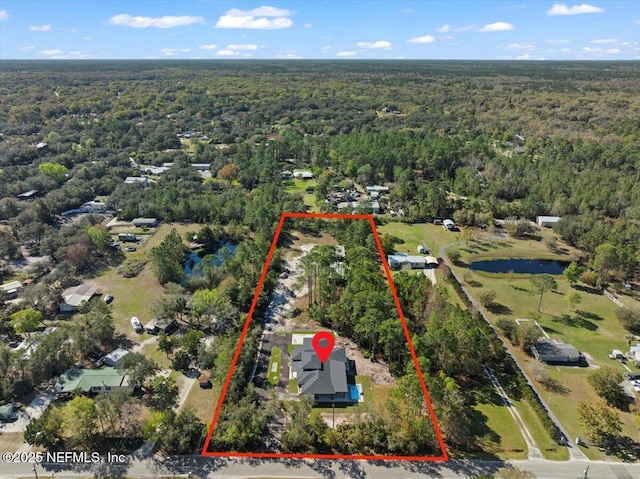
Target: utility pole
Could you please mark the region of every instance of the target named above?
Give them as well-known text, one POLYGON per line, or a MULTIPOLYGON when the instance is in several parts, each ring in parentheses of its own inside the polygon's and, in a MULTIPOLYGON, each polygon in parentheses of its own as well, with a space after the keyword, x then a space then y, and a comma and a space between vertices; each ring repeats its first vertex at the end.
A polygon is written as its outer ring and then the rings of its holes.
POLYGON ((589 465, 587 465, 585 470, 584 473, 583 479, 588 479, 588 477, 589 465))
POLYGON ((35 479, 38 479, 37 471, 36 470, 36 466, 34 462, 33 467, 33 471, 35 475, 35 479))

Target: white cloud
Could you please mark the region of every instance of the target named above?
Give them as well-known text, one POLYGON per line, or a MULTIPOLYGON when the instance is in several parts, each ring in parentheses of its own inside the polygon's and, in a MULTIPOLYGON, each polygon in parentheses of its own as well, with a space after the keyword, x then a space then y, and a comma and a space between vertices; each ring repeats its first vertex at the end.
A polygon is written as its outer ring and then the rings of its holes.
POLYGON ((489 32, 504 31, 515 30, 515 25, 505 22, 496 22, 494 23, 488 24, 479 29, 480 32, 489 32))
POLYGON ((63 32, 72 33, 78 33, 78 29, 74 28, 59 28, 59 31, 63 32))
POLYGON ((43 32, 50 31, 52 27, 51 25, 33 25, 28 28, 28 30, 32 31, 36 31, 43 32))
POLYGON ((590 42, 590 43, 597 44, 603 44, 614 43, 618 40, 615 38, 606 38, 604 39, 595 39, 590 42))
POLYGON ((330 45, 329 45, 322 47, 323 52, 324 51, 327 51, 333 48, 332 47, 331 45, 330 45))
POLYGON ((169 56, 173 56, 176 54, 177 50, 178 49, 172 48, 164 48, 159 50, 162 55, 169 56))
POLYGON ((239 29, 261 29, 265 30, 289 28, 294 24, 289 17, 295 12, 291 10, 268 6, 262 6, 251 10, 230 9, 219 18, 214 28, 239 29))
POLYGON ((391 43, 387 41, 377 41, 375 42, 359 42, 358 41, 357 46, 364 49, 382 49, 389 50, 391 47, 391 43))
POLYGON ((435 40, 434 36, 429 35, 425 35, 425 36, 413 38, 409 40, 407 40, 408 43, 423 44, 433 43, 435 40))
POLYGON ((244 50, 244 51, 251 50, 256 50, 261 47, 261 46, 254 44, 230 44, 225 47, 225 50, 235 51, 239 51, 244 50))
POLYGON ((232 56, 236 54, 237 53, 229 50, 219 50, 219 51, 215 53, 220 56, 232 56))
POLYGON ((9 16, 7 10, 0 10, 0 21, 4 21, 8 19, 9 16))
POLYGON ((35 46, 31 45, 29 46, 22 47, 18 50, 23 51, 27 51, 35 49, 35 46))
POLYGON ((508 49, 519 50, 533 51, 536 47, 536 43, 534 42, 526 42, 522 43, 513 43, 509 44, 504 48, 508 49))
POLYGON ((357 55, 357 52, 353 51, 341 51, 336 54, 336 56, 341 57, 353 57, 357 55))
POLYGON ((303 57, 299 55, 294 52, 290 52, 290 53, 283 54, 279 54, 275 56, 275 58, 280 59, 302 59, 303 57))
POLYGON ((125 26, 137 28, 147 28, 151 27, 156 28, 171 28, 191 25, 196 23, 205 24, 205 19, 201 16, 170 16, 156 17, 132 16, 128 14, 120 14, 112 17, 108 20, 108 23, 117 26, 125 26))
POLYGON ((39 51, 39 53, 44 55, 49 56, 61 55, 63 52, 62 50, 58 49, 54 49, 50 50, 45 50, 39 51))
POLYGON ((305 25, 304 23, 304 28, 308 29, 313 27, 313 24, 311 23, 306 23, 305 25))
POLYGON ((545 58, 538 55, 533 55, 529 53, 526 53, 515 57, 516 60, 544 60, 545 58))
POLYGON ((451 30, 451 26, 449 24, 445 24, 440 27, 436 28, 436 31, 440 33, 446 33, 450 31, 451 30))
POLYGON ((192 51, 192 49, 190 48, 184 48, 179 51, 187 53, 192 51))
POLYGON ((199 47, 200 49, 209 50, 213 50, 217 48, 217 45, 215 44, 205 44, 207 45, 202 45, 199 47))
POLYGON ((605 11, 602 8, 586 4, 575 5, 570 7, 564 4, 554 4, 547 12, 548 16, 578 15, 581 14, 602 13, 605 11))
POLYGON ((616 54, 620 53, 620 49, 616 48, 612 48, 610 49, 604 50, 604 53, 611 54, 616 54))
POLYGON ((551 39, 546 41, 548 42, 546 43, 553 44, 567 44, 573 42, 569 39, 551 39))

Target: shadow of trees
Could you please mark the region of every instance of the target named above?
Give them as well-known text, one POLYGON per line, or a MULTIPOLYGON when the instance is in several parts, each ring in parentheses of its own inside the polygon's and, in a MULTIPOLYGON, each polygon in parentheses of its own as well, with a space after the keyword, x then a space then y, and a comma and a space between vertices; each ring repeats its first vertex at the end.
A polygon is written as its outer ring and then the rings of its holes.
POLYGON ((491 312, 495 314, 502 315, 509 315, 513 312, 512 311, 509 307, 505 305, 500 303, 492 302, 491 304, 487 306, 487 309, 491 312))
POLYGON ((572 315, 564 314, 560 316, 555 316, 551 321, 558 322, 564 324, 568 326, 586 329, 590 331, 594 331, 598 329, 598 326, 592 322, 580 316, 572 315))

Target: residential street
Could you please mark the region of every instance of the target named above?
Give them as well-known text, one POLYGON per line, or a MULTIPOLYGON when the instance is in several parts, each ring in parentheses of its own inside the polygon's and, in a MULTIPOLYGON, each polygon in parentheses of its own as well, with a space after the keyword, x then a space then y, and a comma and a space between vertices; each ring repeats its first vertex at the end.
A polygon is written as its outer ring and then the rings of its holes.
MULTIPOLYGON (((65 467, 46 465, 36 465, 39 477, 50 476, 61 478, 94 475, 98 477, 152 477, 190 474, 202 478, 234 479, 247 478, 294 478, 363 479, 367 478, 404 479, 420 478, 461 479, 494 472, 507 464, 499 461, 450 461, 446 463, 391 461, 349 461, 303 460, 222 459, 188 456, 163 462, 153 460, 135 461, 120 465, 69 465, 65 467)), ((579 461, 555 462, 540 460, 512 461, 513 466, 534 472, 538 479, 582 479, 588 464, 589 468, 587 479, 640 479, 640 464, 629 464, 579 461)), ((0 478, 5 479, 33 476, 33 464, 28 463, 12 464, 3 463, 0 478)))

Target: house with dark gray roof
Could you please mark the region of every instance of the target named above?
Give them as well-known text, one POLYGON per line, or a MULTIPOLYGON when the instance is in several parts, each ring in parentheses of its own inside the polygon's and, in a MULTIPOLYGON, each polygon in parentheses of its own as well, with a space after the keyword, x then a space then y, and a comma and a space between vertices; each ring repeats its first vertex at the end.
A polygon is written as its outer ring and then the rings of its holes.
POLYGON ((535 346, 532 346, 532 353, 535 358, 540 361, 551 364, 578 364, 584 362, 584 357, 574 346, 565 343, 558 339, 553 339, 541 338, 535 346))
POLYGON ((355 386, 355 362, 348 359, 344 348, 334 347, 329 357, 325 363, 321 362, 313 347, 312 338, 304 338, 302 345, 296 346, 292 354, 292 376, 296 379, 299 394, 309 396, 316 403, 348 403, 357 402, 359 396, 352 394, 355 386))

